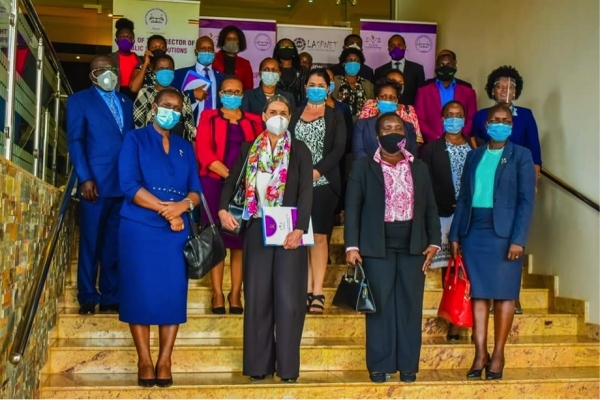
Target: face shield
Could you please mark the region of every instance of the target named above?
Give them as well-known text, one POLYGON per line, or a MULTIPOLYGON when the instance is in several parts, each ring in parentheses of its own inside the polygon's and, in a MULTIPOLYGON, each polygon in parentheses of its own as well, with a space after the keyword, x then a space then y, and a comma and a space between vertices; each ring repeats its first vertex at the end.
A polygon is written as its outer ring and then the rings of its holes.
POLYGON ((516 82, 513 78, 505 77, 500 77, 494 84, 494 97, 497 103, 511 105, 515 98, 516 94, 516 82))

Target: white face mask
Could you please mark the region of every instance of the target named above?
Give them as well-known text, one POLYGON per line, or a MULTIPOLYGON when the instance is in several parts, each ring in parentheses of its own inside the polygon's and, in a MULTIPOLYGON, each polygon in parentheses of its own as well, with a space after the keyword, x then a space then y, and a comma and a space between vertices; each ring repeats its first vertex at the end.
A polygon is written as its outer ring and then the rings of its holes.
POLYGON ((289 120, 280 115, 276 115, 269 118, 266 122, 266 127, 269 132, 273 134, 278 136, 283 134, 287 129, 289 124, 289 120))
POLYGON ((111 92, 116 88, 118 81, 118 76, 114 72, 110 71, 105 71, 96 78, 97 84, 101 89, 107 92, 111 92))

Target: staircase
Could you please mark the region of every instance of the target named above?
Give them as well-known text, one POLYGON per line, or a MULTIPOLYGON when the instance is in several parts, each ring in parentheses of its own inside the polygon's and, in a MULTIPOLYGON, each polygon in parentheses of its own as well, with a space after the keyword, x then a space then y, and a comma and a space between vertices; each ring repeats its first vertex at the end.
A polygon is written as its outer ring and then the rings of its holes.
MULTIPOLYGON (((371 384, 366 370, 364 343, 364 317, 359 314, 341 311, 330 304, 344 270, 343 228, 336 227, 332 238, 331 255, 333 264, 328 267, 325 285, 327 302, 325 316, 308 315, 305 322, 301 352, 301 374, 297 384, 282 384, 277 378, 254 383, 242 375, 242 316, 229 315, 217 316, 210 313, 211 290, 209 278, 190 282, 187 324, 181 325, 173 356, 174 386, 166 389, 158 388, 145 389, 137 386, 137 355, 127 326, 114 315, 79 316, 76 298, 76 260, 71 264, 66 281, 66 287, 56 325, 50 333, 50 353, 42 374, 40 394, 42 398, 595 398, 600 397, 600 346, 598 341, 577 335, 580 315, 553 312, 551 294, 547 288, 525 286, 520 295, 525 314, 516 316, 506 352, 507 363, 502 382, 466 381, 465 376, 474 354, 469 331, 463 330, 461 342, 450 344, 445 341, 447 324, 435 317, 442 292, 439 270, 428 273, 424 298, 423 345, 417 383, 401 384, 396 373, 384 384, 371 384)), ((158 351, 157 329, 153 327, 151 343, 155 362, 158 351)), ((226 267, 224 287, 229 285, 229 273, 226 267)), ((490 320, 490 339, 493 335, 493 316, 490 320)))

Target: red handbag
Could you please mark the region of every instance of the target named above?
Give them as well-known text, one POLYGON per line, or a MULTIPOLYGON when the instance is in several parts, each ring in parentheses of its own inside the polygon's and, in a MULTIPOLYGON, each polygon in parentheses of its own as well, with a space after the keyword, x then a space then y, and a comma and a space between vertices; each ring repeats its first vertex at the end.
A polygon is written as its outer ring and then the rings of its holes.
POLYGON ((438 311, 438 316, 459 327, 469 328, 473 326, 473 320, 471 299, 470 292, 470 282, 467 275, 461 255, 450 259, 444 280, 443 290, 443 294, 438 311))

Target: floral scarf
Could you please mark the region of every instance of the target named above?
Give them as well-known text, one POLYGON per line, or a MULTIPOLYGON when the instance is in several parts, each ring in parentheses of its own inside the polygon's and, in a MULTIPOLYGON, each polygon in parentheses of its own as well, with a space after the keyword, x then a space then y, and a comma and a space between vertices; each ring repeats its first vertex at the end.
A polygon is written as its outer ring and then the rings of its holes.
POLYGON ((354 90, 350 85, 344 76, 341 76, 341 81, 338 93, 338 100, 345 103, 349 105, 353 116, 358 115, 362 109, 364 104, 367 99, 365 90, 362 84, 363 78, 358 76, 354 90))
POLYGON ((257 179, 258 173, 267 173, 271 174, 271 179, 268 185, 262 206, 270 207, 282 205, 286 181, 290 156, 291 142, 291 137, 290 133, 286 131, 278 142, 274 151, 271 152, 270 142, 266 130, 255 140, 249 152, 248 159, 248 164, 246 170, 246 189, 243 219, 247 220, 259 214, 258 206, 259 198, 256 192, 257 188, 257 179))

